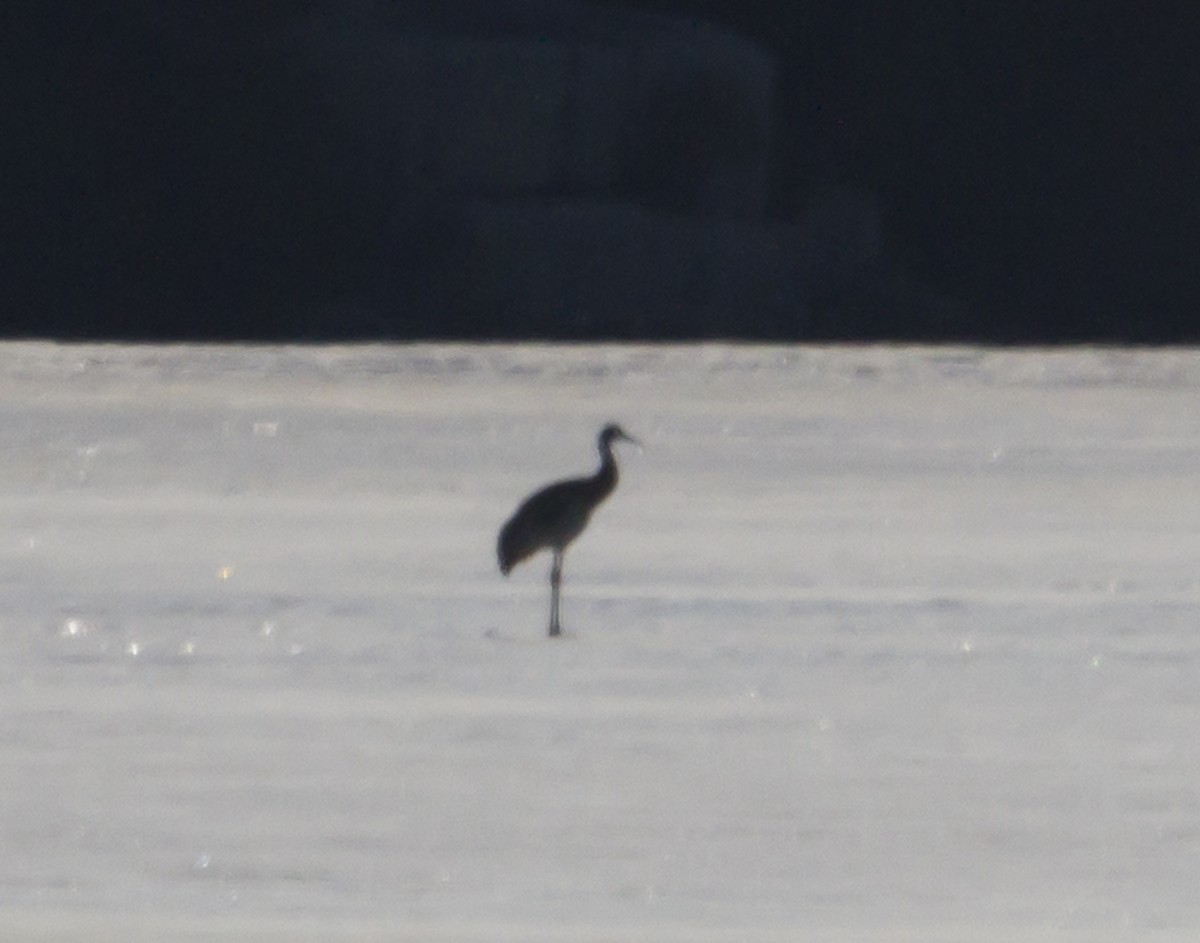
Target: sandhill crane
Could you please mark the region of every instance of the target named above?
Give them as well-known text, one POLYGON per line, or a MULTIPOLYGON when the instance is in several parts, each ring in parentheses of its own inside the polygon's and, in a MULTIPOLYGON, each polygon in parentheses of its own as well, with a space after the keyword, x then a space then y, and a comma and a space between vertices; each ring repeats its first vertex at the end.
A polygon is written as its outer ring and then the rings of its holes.
POLYGON ((619 478, 612 447, 613 441, 621 440, 639 444, 617 425, 610 423, 603 428, 598 437, 600 466, 595 475, 552 483, 529 496, 501 529, 497 547, 500 570, 506 576, 515 565, 542 549, 550 549, 553 554, 551 573, 551 602, 549 636, 560 636, 559 601, 563 556, 567 547, 585 528, 593 511, 614 489, 619 478))

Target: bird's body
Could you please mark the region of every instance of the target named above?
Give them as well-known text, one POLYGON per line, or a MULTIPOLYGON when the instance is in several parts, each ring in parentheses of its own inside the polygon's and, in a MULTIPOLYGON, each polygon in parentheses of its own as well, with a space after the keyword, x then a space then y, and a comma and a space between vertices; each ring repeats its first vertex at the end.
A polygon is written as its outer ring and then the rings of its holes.
POLYGON ((498 547, 498 554, 501 572, 506 575, 518 564, 544 547, 560 553, 585 529, 594 508, 612 489, 616 481, 615 473, 609 486, 602 490, 594 489, 599 496, 592 501, 585 500, 592 480, 585 478, 565 480, 548 486, 537 492, 524 501, 501 531, 498 547))
POLYGON ((542 549, 550 549, 554 555, 551 576, 552 596, 549 635, 560 635, 559 614, 559 593, 563 555, 567 547, 584 530, 594 510, 614 489, 618 480, 618 471, 611 447, 614 440, 634 441, 616 424, 608 424, 601 432, 597 442, 602 464, 593 476, 558 481, 545 487, 526 498, 500 531, 497 547, 498 561, 502 574, 507 575, 513 567, 542 549))

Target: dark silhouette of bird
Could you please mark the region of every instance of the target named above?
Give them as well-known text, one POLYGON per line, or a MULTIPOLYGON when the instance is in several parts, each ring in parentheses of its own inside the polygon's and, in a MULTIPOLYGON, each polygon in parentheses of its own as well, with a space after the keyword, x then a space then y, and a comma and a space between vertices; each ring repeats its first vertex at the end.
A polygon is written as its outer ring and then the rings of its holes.
POLYGON ((497 548, 499 565, 502 574, 507 575, 513 567, 542 549, 550 549, 553 554, 551 573, 551 603, 549 633, 551 637, 560 636, 559 603, 563 556, 567 547, 585 528, 594 510, 614 489, 618 480, 618 472, 613 453, 613 442, 619 440, 639 444, 616 424, 607 424, 598 436, 600 466, 595 475, 552 483, 526 498, 500 531, 497 548))

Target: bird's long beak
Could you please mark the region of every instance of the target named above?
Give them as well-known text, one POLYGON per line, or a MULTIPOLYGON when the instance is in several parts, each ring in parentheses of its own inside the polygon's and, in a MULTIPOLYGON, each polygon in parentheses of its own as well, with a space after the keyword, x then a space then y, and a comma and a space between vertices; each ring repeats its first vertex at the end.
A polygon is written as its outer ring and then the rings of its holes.
POLYGON ((623 440, 633 445, 640 450, 644 448, 643 443, 639 440, 627 434, 622 431, 618 437, 623 440))

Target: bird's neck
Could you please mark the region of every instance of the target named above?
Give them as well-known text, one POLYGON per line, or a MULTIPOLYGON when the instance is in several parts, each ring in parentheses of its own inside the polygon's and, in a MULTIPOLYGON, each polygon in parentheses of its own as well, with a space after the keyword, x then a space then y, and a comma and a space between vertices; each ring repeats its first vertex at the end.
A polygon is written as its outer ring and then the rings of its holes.
POLYGON ((600 500, 607 496, 616 486, 618 478, 618 468, 610 444, 604 443, 600 449, 601 460, 599 469, 591 479, 592 485, 595 491, 596 500, 600 500))

